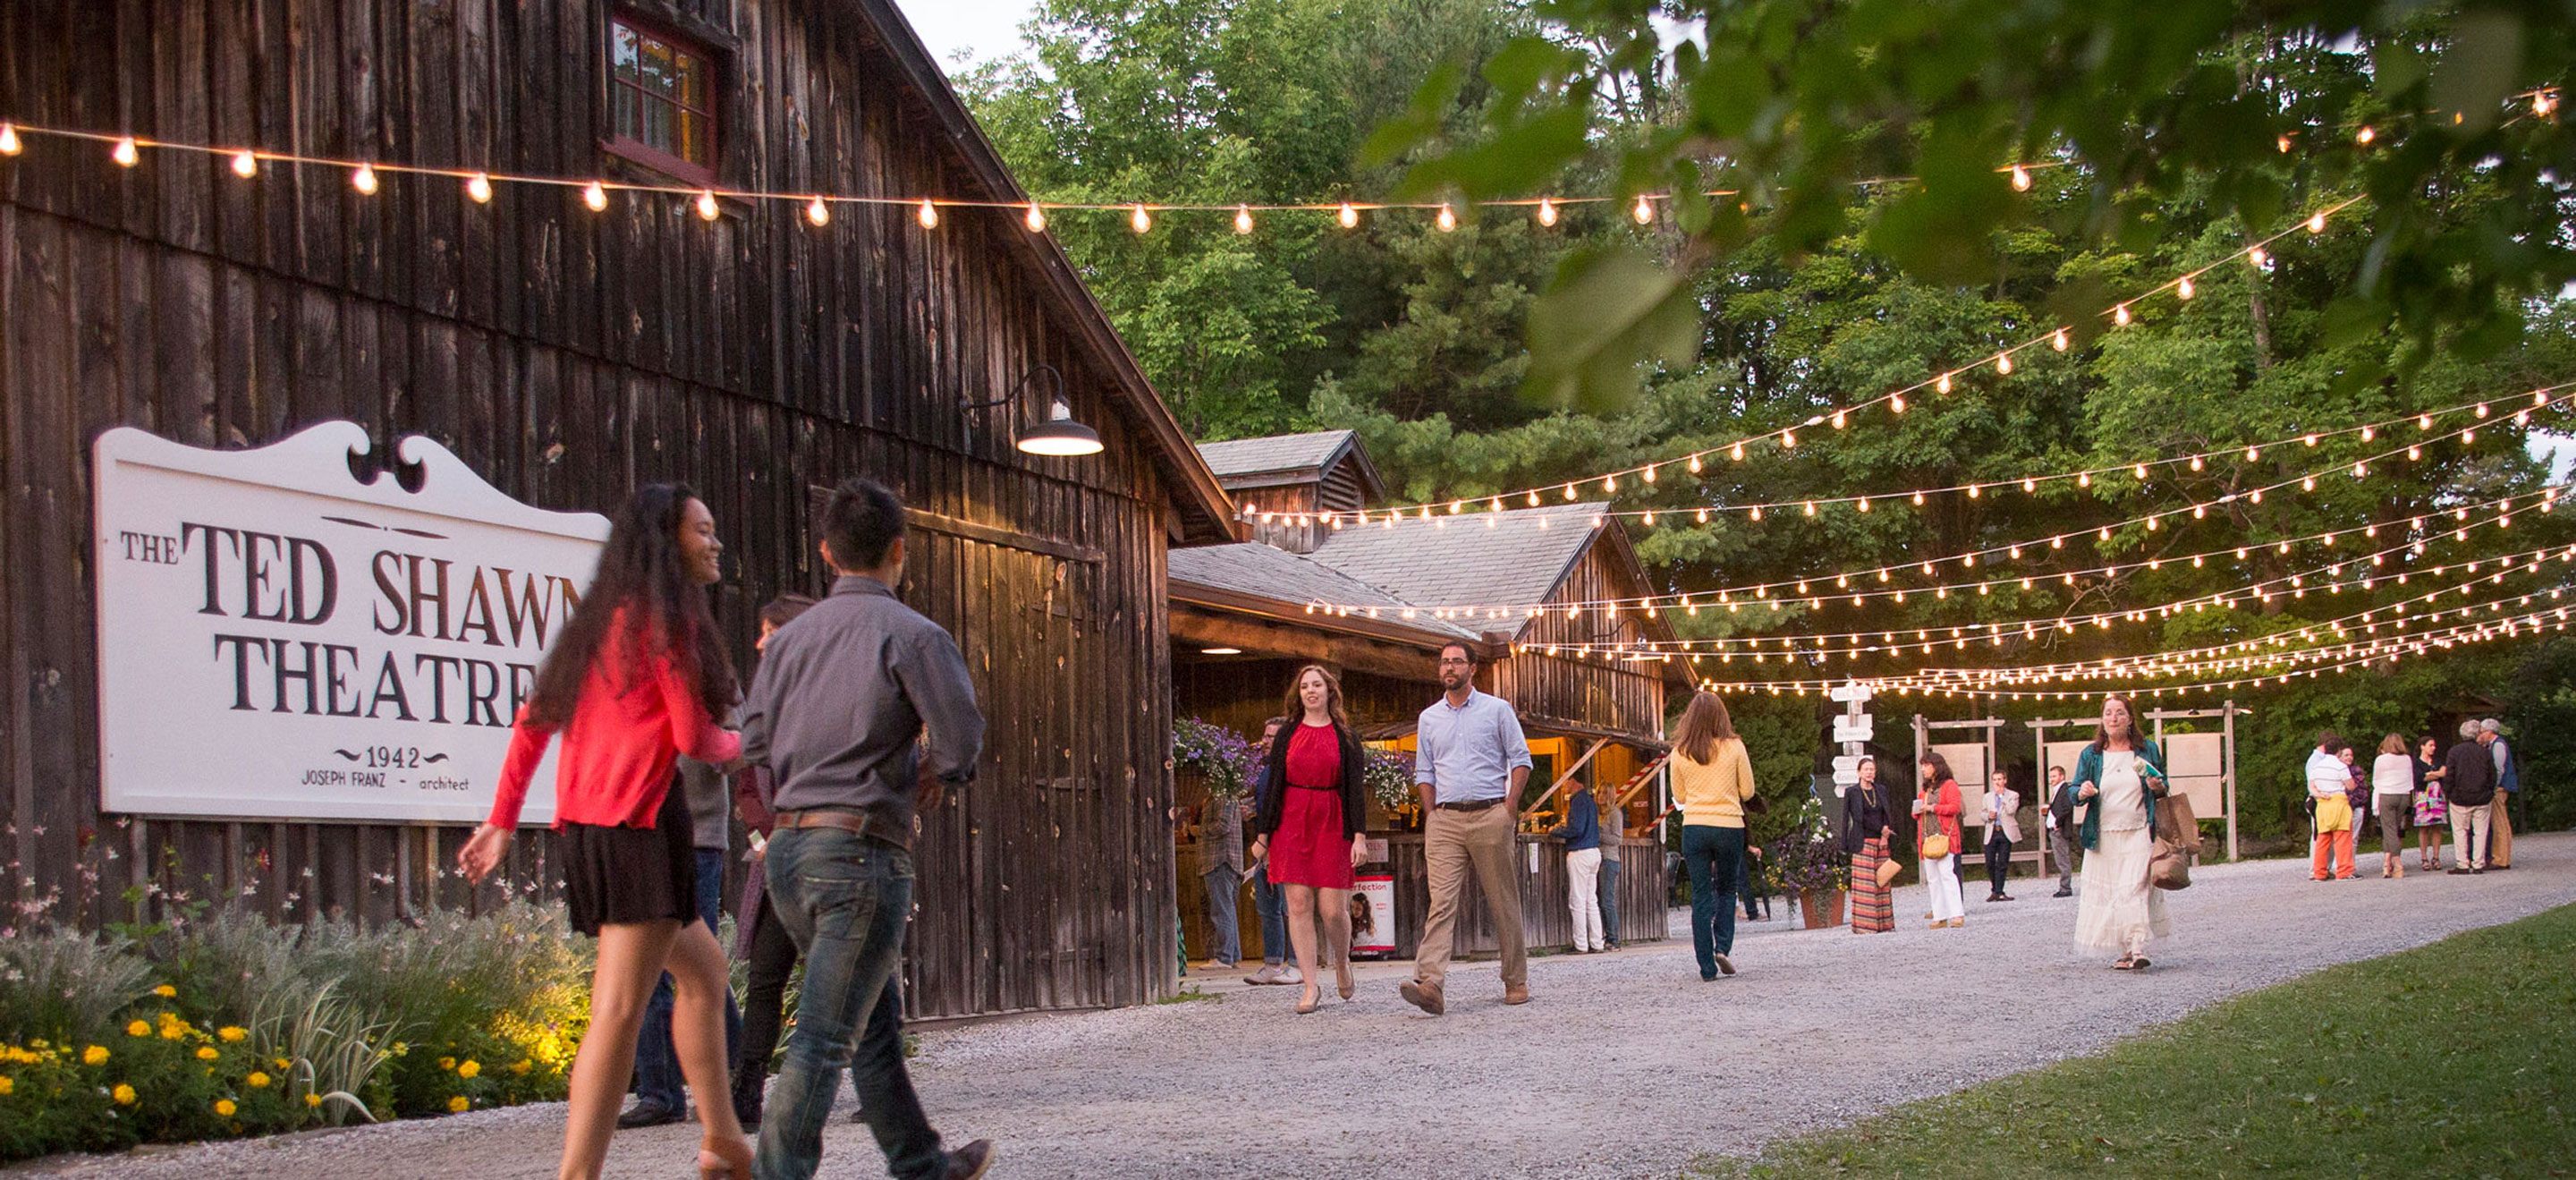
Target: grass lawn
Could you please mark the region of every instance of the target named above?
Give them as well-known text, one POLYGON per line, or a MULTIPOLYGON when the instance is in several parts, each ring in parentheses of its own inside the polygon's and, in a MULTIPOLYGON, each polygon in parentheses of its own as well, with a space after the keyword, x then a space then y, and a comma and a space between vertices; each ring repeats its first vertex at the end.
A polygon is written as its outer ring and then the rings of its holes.
POLYGON ((2576 1174, 2576 905, 2502 926, 2466 933, 2412 951, 2335 968, 2219 1004, 2101 1053, 1904 1106, 1844 1129, 1776 1143, 1756 1161, 1713 1157, 1696 1162, 1692 1175, 1764 1177, 1808 1175, 2050 1177, 2070 1174, 2196 1176, 2256 1173, 2377 1176, 2560 1176, 2576 1174))

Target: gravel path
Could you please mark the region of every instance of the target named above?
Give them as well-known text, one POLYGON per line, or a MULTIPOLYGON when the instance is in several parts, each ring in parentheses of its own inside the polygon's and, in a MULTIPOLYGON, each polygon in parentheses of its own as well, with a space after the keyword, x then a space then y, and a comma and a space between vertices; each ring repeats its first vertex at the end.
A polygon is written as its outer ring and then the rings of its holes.
MULTIPOLYGON (((2517 840, 2523 866, 2505 873, 2310 884, 2303 863, 2276 861, 2198 869, 2195 888, 2171 898, 2176 935, 2146 977, 2120 976, 2069 953, 2075 903, 2025 881, 2014 904, 1971 902, 1965 930, 1923 930, 1921 890, 1900 891, 1896 934, 1790 931, 1782 921, 1748 929, 1738 940, 1739 977, 1699 983, 1686 940, 1595 957, 1539 959, 1533 967, 1534 1004, 1505 1009, 1492 964, 1467 964, 1452 975, 1450 1014, 1429 1019, 1395 997, 1403 964, 1363 965, 1359 1000, 1300 1018, 1290 1012, 1297 990, 1210 983, 1214 1001, 1008 1021, 928 1033, 913 1072, 935 1121, 955 1138, 993 1137, 1003 1148, 994 1176, 1605 1176, 1674 1175, 1696 1152, 1753 1153, 1769 1140, 2096 1049, 2215 1000, 2351 959, 2381 955, 2576 901, 2576 835, 2529 835, 2517 840), (2009 1039, 1970 1031, 1993 998, 2026 1015, 2009 1039)), ((551 1176, 561 1133, 561 1107, 545 1105, 268 1140, 39 1162, 23 1171, 116 1178, 551 1176)), ((621 1133, 608 1161, 613 1177, 683 1175, 694 1127, 621 1133)), ((830 1131, 825 1176, 882 1177, 882 1161, 862 1126, 836 1121, 830 1131)))

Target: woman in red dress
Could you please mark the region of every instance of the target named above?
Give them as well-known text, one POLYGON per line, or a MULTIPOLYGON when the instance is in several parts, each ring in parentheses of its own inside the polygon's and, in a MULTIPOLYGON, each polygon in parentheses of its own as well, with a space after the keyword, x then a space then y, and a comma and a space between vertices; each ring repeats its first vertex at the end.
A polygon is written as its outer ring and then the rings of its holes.
POLYGON ((739 737, 716 722, 733 704, 737 683, 710 612, 705 588, 719 580, 721 546, 707 506, 682 484, 641 487, 613 525, 592 582, 538 671, 532 694, 519 711, 489 817, 459 853, 466 879, 479 883, 500 865, 539 761, 558 732, 563 742, 554 785, 556 843, 573 927, 598 939, 589 1021, 571 1072, 568 1117, 559 1175, 570 1180, 599 1177, 648 998, 666 969, 675 980, 674 1037, 704 1133, 698 1162, 701 1173, 748 1180, 754 1157, 728 1101, 722 1003, 729 982, 724 954, 696 910, 695 857, 689 812, 671 783, 678 754, 719 765, 739 757, 739 737))
POLYGON ((1323 916, 1326 953, 1336 970, 1338 995, 1347 1003, 1355 989, 1349 962, 1351 931, 1349 897, 1355 884, 1354 869, 1365 857, 1363 774, 1366 756, 1346 714, 1338 677, 1318 664, 1300 668, 1288 696, 1286 713, 1298 719, 1291 734, 1270 744, 1266 781, 1285 784, 1286 789, 1269 791, 1257 819, 1253 858, 1269 857, 1269 880, 1284 887, 1290 936, 1305 984, 1296 1012, 1311 1013, 1320 1001, 1316 938, 1318 912, 1323 916))

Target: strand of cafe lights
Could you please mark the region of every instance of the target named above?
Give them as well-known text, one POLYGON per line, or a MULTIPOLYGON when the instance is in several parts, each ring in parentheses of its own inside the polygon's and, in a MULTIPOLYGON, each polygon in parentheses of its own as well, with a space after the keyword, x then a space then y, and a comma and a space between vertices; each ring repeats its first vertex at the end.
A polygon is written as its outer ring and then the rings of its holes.
MULTIPOLYGON (((2121 623, 2140 623, 2239 604, 2267 604, 2276 596, 2304 599, 2311 590, 2334 595, 2351 585, 2366 593, 2382 581, 2404 586, 2411 576, 2438 577, 2447 573, 2448 565, 2373 576, 2368 570, 2383 567, 2390 556, 2410 552, 2421 557, 2431 539, 2469 540, 2469 531, 2490 519, 2469 522, 2464 515, 2455 520, 2456 526, 2334 563, 2314 567, 2215 592, 2150 605, 2079 615, 2002 619, 1940 627, 1899 628, 1770 636, 1699 637, 1649 641, 1588 641, 1527 645, 1546 654, 1591 655, 1753 654, 1767 643, 1779 645, 1782 655, 1797 654, 1801 640, 1818 645, 1807 650, 1824 654, 1832 640, 1844 640, 1850 650, 1831 654, 1895 653, 1914 646, 1927 653, 1944 642, 1963 648, 1970 642, 1984 640, 1995 646, 2016 635, 2023 640, 2076 633, 2086 626, 2107 630, 2121 623), (2345 567, 2367 567, 2355 578, 2345 579, 2345 567), (1900 639, 1906 629, 1917 633, 1913 642, 1900 639), (2307 578, 2335 579, 2309 586, 2307 578), (1880 646, 1860 646, 1874 635, 1880 646), (1950 634, 1937 640, 1933 633, 1944 630, 1950 634)), ((2516 497, 2507 497, 2481 505, 2461 507, 2461 511, 2494 509, 2493 524, 2508 528, 2516 497)), ((2556 495, 2570 485, 2559 484, 2528 495, 2524 510, 2552 511, 2556 495)), ((2465 563, 2472 571, 2484 559, 2479 559, 2465 563)))
MULTIPOLYGON (((2046 332, 1902 388, 1811 416, 1801 423, 1749 435, 1670 458, 1587 475, 1563 482, 1446 500, 1446 514, 1460 516, 1471 507, 1499 514, 1511 500, 1536 508, 1553 492, 1567 502, 1576 501, 1585 485, 1598 484, 1602 494, 1616 494, 1623 478, 1648 486, 1657 483, 1659 470, 1676 466, 1695 476, 1720 455, 1738 464, 1748 458, 1747 444, 1772 443, 1783 453, 1798 446, 1798 432, 1829 424, 1836 432, 1847 428, 1855 413, 1883 406, 1900 416, 1910 404, 1905 397, 1929 389, 1946 396, 1960 378, 1988 370, 2000 379, 2016 371, 2016 355, 2033 350, 2063 353, 2073 348, 2073 325, 2061 324, 2046 332)), ((2260 269, 2270 266, 2272 245, 2304 229, 2312 235, 2323 233, 2329 217, 2363 200, 2356 196, 2322 207, 2285 229, 2124 299, 2096 314, 2117 328, 2134 322, 2133 306, 2169 292, 2182 302, 2196 297, 2198 279, 2241 258, 2260 269)), ((1382 520, 1389 528, 1407 516, 1428 522, 1437 519, 1434 502, 1426 501, 1391 508, 1340 513, 1287 514, 1293 523, 1315 522, 1339 529, 1346 520, 1354 528, 1382 520)), ((1761 519, 1758 507, 1751 519, 1761 519)))
MULTIPOLYGON (((2062 353, 2072 346, 2072 324, 2061 324, 2054 329, 1874 398, 1813 415, 1799 424, 1750 435, 1678 456, 1586 475, 1569 482, 1446 499, 1446 512, 1457 516, 1472 506, 1499 512, 1513 499, 1538 507, 1547 492, 1561 490, 1564 501, 1576 500, 1580 485, 1598 482, 1604 493, 1615 494, 1622 476, 1652 486, 1661 468, 1679 465, 1696 475, 1721 451, 1734 463, 1747 459, 1746 444, 1771 442, 1784 452, 1797 446, 1797 431, 1829 424, 1835 431, 1846 429, 1853 413, 1885 405, 1894 414, 1902 414, 1908 405, 1905 396, 1928 388, 1941 395, 1951 392, 1956 379, 1990 369, 1998 379, 2015 371, 2017 354, 2042 349, 2062 353)), ((2134 321, 2133 305, 2170 292, 2181 303, 2195 298, 2199 279, 2241 258, 2258 270, 2270 270, 2273 245, 2305 228, 2311 235, 2323 233, 2329 218, 2364 199, 2356 196, 2320 207, 2292 225, 2137 294, 2095 314, 2117 329, 2134 321)), ((2559 107, 2557 89, 2546 87, 2508 96, 2509 125, 2522 119, 2521 106, 2528 102, 2532 118, 2547 119, 2559 107)), ((1346 517, 1354 527, 1370 523, 1369 512, 1288 514, 1300 523, 1310 520, 1338 527, 1346 517)), ((1442 501, 1434 499, 1377 511, 1429 520, 1442 501)), ((2031 181, 2027 165, 2008 165, 2015 191, 2028 191, 2031 181)), ((2353 135, 2357 145, 2366 148, 2376 140, 2376 128, 2364 124, 2353 135)), ((2296 146, 2293 135, 2283 134, 2276 143, 2285 155, 2296 146)))
MULTIPOLYGON (((2287 684, 2294 679, 2343 670, 2409 654, 2423 654, 2436 647, 2447 650, 2462 643, 2520 636, 2521 629, 2565 631, 2570 607, 2556 607, 2509 619, 2488 621, 2468 628, 2472 636, 2419 637, 2408 647, 2392 654, 2285 673, 2179 685, 2141 686, 2125 691, 2151 697, 2287 684)), ((1772 695, 1806 695, 1811 691, 1821 696, 1831 689, 1856 682, 1903 696, 1949 697, 1995 700, 2083 699, 2098 695, 2096 689, 2027 690, 1925 686, 1883 678, 1856 680, 1846 678, 1760 681, 1702 681, 1698 687, 1710 692, 1762 692, 1772 695)))
MULTIPOLYGON (((2082 536, 2080 531, 1999 544, 1896 564, 1688 592, 1543 603, 1450 604, 1395 609, 1397 617, 1410 619, 1426 613, 1443 620, 1505 619, 1561 612, 1574 619, 1586 608, 1614 619, 1622 609, 1639 612, 1733 602, 1738 595, 1749 595, 1757 602, 1770 600, 1776 590, 1789 603, 1804 598, 1813 610, 1829 601, 1846 598, 1856 607, 1870 597, 1888 596, 1902 602, 1904 590, 1850 590, 1853 578, 1890 583, 1894 574, 1919 565, 1925 577, 1939 577, 1939 566, 1955 561, 1966 569, 1999 556, 2022 561, 2027 550, 2062 551, 2066 540, 2082 536), (1813 587, 1829 578, 1836 582, 1833 594, 1820 593, 1813 587)), ((2474 444, 2478 427, 2471 425, 2400 447, 2290 477, 2270 484, 2098 526, 2091 530, 2100 542, 2110 541, 2114 532, 2136 527, 2155 533, 2167 517, 2205 518, 2209 509, 2241 502, 2259 505, 2267 494, 2295 487, 2299 493, 2314 492, 2319 477, 2347 471, 2354 480, 2368 479, 2373 465, 2400 455, 2420 462, 2425 445, 2458 437, 2464 445, 2474 444)), ((1381 617, 1387 609, 1366 604, 1336 603, 1320 599, 1308 602, 1305 612, 1381 617)), ((2576 393, 2549 397, 2553 386, 2534 393, 2531 410, 2576 400, 2576 393)), ((1945 586, 1917 586, 1910 591, 1946 597, 1945 586)), ((2256 547, 2291 544, 2285 540, 2236 549, 2240 561, 2256 547)), ((2053 575, 2072 586, 2075 571, 2053 575)), ((1992 584, 2035 578, 1994 579, 1992 584)))
MULTIPOLYGON (((2530 614, 2500 619, 2486 619, 2413 635, 2366 639, 2206 664, 2200 667, 2219 673, 2250 673, 2257 668, 2334 662, 2349 658, 2376 659, 2393 653, 2408 654, 2468 641, 2528 623, 2567 616, 2569 607, 2545 606, 2530 614)), ((1919 690, 1983 691, 1997 684, 2066 683, 2167 679, 2200 669, 2141 667, 2085 669, 2033 677, 2023 680, 1941 680, 1917 675, 1898 678, 1898 682, 1919 690)), ((2557 602, 2562 592, 2554 591, 2544 596, 2538 592, 2482 603, 2493 614, 2546 599, 2557 602)), ((2462 608, 2462 617, 2474 613, 2474 608, 2462 608)), ((2279 676, 2273 670, 2260 676, 2279 676)))
MULTIPOLYGON (((608 179, 507 172, 322 155, 33 124, 0 122, 0 158, 20 155, 26 138, 47 137, 107 144, 117 165, 139 167, 147 150, 224 158, 232 174, 247 181, 276 166, 344 171, 359 196, 376 196, 389 177, 421 177, 460 183, 471 202, 483 206, 511 187, 578 191, 584 205, 594 213, 605 212, 616 195, 688 198, 699 218, 718 221, 725 203, 801 205, 806 222, 819 229, 830 225, 837 207, 909 208, 923 230, 939 229, 948 213, 967 210, 1015 211, 1029 233, 1047 233, 1053 215, 1065 213, 1125 214, 1133 232, 1149 233, 1162 213, 1231 212, 1236 234, 1253 234, 1256 213, 1328 214, 1345 230, 1357 229, 1364 214, 1397 211, 1429 213, 1439 231, 1453 232, 1460 223, 1458 203, 1450 201, 1345 200, 1314 202, 1062 201, 1037 199, 1003 200, 922 195, 897 196, 658 184, 608 179)), ((1600 195, 1499 198, 1478 202, 1479 206, 1528 209, 1539 226, 1556 227, 1563 209, 1629 201, 1628 215, 1640 226, 1651 226, 1679 197, 1675 192, 1641 192, 1630 198, 1600 195)), ((2015 162, 1992 169, 2008 177, 2015 191, 2028 192, 2036 171, 2074 166, 2070 160, 2015 162)), ((1855 180, 1860 188, 1914 182, 1911 176, 1855 180)), ((1702 197, 1742 197, 1738 189, 1709 189, 1702 197)))
MULTIPOLYGON (((2542 574, 2553 559, 2563 566, 2576 561, 2576 546, 2552 546, 2488 559, 2501 570, 2349 615, 2255 637, 2192 649, 2178 649, 2084 661, 2002 667, 1924 667, 1902 675, 1909 678, 1939 683, 1991 682, 2004 683, 2043 681, 2052 677, 2115 670, 2162 670, 2171 672, 2214 661, 2222 665, 2278 659, 2301 650, 2295 645, 2348 639, 2356 628, 2365 636, 2376 636, 2383 625, 2401 635, 2410 627, 2438 623, 2446 613, 2466 620, 2480 607, 2495 611, 2513 595, 2451 608, 2441 605, 2445 595, 2469 596, 2481 586, 2501 586, 2519 560, 2525 576, 2542 574), (2431 607, 2410 616, 2409 607, 2431 607)), ((2547 590, 2553 601, 2562 595, 2564 586, 2547 590)), ((2478 573, 2474 562, 2464 572, 2478 573)))
MULTIPOLYGON (((1909 648, 1926 655, 1944 646, 1963 651, 1977 641, 1996 648, 2012 637, 2026 640, 2078 631, 2069 620, 2040 620, 2015 623, 1987 622, 1985 634, 1976 634, 1979 625, 1953 626, 1948 637, 1932 638, 1935 628, 1917 630, 1918 641, 1883 642, 1897 638, 1894 633, 1882 633, 1882 644, 1836 649, 1823 645, 1802 648, 1786 636, 1779 651, 1705 652, 1673 649, 1671 644, 1589 645, 1522 644, 1514 650, 1580 658, 1598 657, 1626 662, 1667 662, 1679 655, 1697 667, 1713 654, 1723 665, 1744 654, 1757 664, 1775 657, 1787 662, 1806 658, 1818 662, 1837 655, 1853 660, 1868 654, 1903 655, 1909 648)), ((2210 657, 2307 640, 2318 627, 2340 631, 2347 625, 2367 626, 2375 634, 2376 616, 2386 611, 2402 616, 2409 605, 2435 603, 2443 593, 2466 593, 2481 580, 2502 583, 2503 571, 2395 603, 2373 606, 2358 613, 2288 631, 2196 649, 2120 659, 2149 660, 2210 657)), ((2562 551, 2554 545, 2462 562, 2455 567, 2469 575, 2481 575, 2481 566, 2496 565, 2508 573, 2519 560, 2532 572, 2554 554, 2562 562, 2576 560, 2576 545, 2562 551)), ((2349 586, 2367 593, 2374 580, 2366 576, 2291 591, 2302 598, 2310 588, 2336 595, 2349 586)), ((2015 671, 2105 666, 2111 661, 2084 661, 2068 664, 2015 666, 2015 671)), ((2414 572, 2428 579, 2448 576, 2455 566, 2444 565, 2414 572)), ((2130 612, 2125 621, 2147 622, 2153 610, 2130 612)), ((2376 582, 2404 585, 2408 580, 2404 574, 2376 578, 2376 582)), ((2193 610, 2213 604, 2202 598, 2191 603, 2193 610)), ((2112 624, 2106 620, 2098 625, 2107 631, 2112 624)))
MULTIPOLYGON (((1934 496, 1957 495, 1974 500, 2015 490, 2035 494, 2044 486, 2070 482, 2089 490, 2106 477, 2130 476, 2136 490, 2145 491, 2153 470, 2184 466, 2193 472, 2204 472, 2212 463, 2240 456, 2246 463, 2259 462, 2265 452, 2297 445, 2314 448, 2327 441, 2355 435, 2364 443, 2374 442, 2380 432, 2411 424, 2428 433, 2436 421, 2471 412, 2483 420, 2492 411, 2492 399, 2481 399, 2328 430, 2310 431, 2273 440, 2228 445, 2145 460, 2055 472, 1852 495, 1675 507, 1600 510, 1598 517, 1634 519, 1649 529, 1668 517, 1679 523, 1707 524, 1715 517, 1741 513, 1754 523, 1783 510, 1799 510, 1812 517, 1821 509, 1847 506, 1860 513, 1872 512, 1874 504, 1922 507, 1934 496)), ((1265 523, 1328 523, 1328 514, 1245 509, 1240 518, 1265 523)), ((1389 519, 1374 522, 1384 527, 1424 519, 1417 510, 1408 517, 1389 509, 1389 519)), ((2514 415, 2516 426, 2528 426, 2535 405, 2514 415)), ((1436 513, 1427 519, 1436 527, 1446 527, 1450 517, 1436 513)), ((2532 391, 2546 394, 2574 386, 2574 382, 2532 391)), ((1496 523, 1492 512, 1480 513, 1489 529, 1496 523)), ((1334 513, 1331 518, 1365 515, 1334 513)))

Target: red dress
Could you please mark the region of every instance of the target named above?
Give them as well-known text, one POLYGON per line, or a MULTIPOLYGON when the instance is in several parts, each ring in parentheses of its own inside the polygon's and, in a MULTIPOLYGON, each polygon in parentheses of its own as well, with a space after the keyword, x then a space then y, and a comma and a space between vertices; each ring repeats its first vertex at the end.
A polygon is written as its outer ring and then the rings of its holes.
POLYGON ((1341 751, 1335 727, 1300 724, 1290 738, 1285 757, 1286 790, 1279 827, 1271 841, 1269 876, 1272 883, 1347 890, 1355 887, 1354 870, 1350 860, 1350 839, 1345 833, 1341 792, 1341 751))

